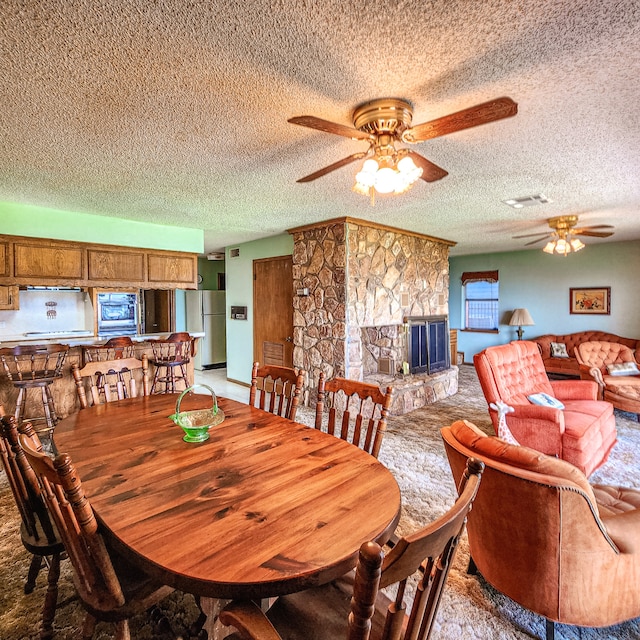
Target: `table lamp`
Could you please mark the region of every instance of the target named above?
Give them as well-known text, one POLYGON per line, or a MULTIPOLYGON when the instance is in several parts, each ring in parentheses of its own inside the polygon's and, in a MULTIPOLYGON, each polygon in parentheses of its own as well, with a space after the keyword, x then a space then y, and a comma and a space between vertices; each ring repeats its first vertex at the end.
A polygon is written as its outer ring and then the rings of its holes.
POLYGON ((522 326, 533 326, 534 322, 531 316, 526 308, 519 308, 514 310, 509 322, 509 326, 518 326, 517 332, 518 340, 522 340, 523 331, 522 326))

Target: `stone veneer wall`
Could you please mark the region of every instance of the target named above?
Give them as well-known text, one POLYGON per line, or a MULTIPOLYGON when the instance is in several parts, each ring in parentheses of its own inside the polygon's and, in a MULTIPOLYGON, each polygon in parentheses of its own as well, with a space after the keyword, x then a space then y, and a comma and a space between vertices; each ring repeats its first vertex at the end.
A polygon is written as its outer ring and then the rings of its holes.
POLYGON ((294 366, 304 368, 309 374, 310 380, 314 385, 321 370, 328 378, 338 376, 361 380, 372 371, 379 355, 397 356, 404 348, 403 317, 408 316, 448 315, 448 253, 451 242, 350 218, 342 218, 291 230, 294 240, 293 265, 294 290, 308 288, 309 295, 294 295, 294 366))

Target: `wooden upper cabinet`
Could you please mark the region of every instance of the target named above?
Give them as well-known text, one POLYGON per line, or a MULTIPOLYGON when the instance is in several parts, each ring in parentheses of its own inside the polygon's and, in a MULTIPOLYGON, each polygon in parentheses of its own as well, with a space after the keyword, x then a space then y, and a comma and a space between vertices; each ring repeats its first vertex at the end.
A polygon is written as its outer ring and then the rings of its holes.
POLYGON ((82 247, 56 246, 44 246, 40 244, 21 243, 15 242, 14 247, 14 277, 19 278, 49 278, 59 280, 83 280, 85 276, 83 266, 83 257, 84 251, 82 247))
POLYGON ((10 247, 8 242, 0 242, 0 277, 8 277, 10 274, 10 247))
POLYGON ((18 236, 0 235, 0 286, 11 286, 15 285, 101 287, 120 289, 142 288, 147 289, 197 289, 197 254, 184 252, 159 250, 18 236))
POLYGON ((164 283, 186 284, 196 282, 197 274, 197 260, 196 256, 187 256, 155 254, 149 253, 147 257, 148 259, 148 279, 149 283, 164 283))
POLYGON ((144 283, 144 252, 108 251, 89 249, 88 254, 89 280, 96 281, 119 281, 127 283, 144 283))
POLYGON ((19 310, 19 290, 18 286, 0 286, 0 310, 19 310))

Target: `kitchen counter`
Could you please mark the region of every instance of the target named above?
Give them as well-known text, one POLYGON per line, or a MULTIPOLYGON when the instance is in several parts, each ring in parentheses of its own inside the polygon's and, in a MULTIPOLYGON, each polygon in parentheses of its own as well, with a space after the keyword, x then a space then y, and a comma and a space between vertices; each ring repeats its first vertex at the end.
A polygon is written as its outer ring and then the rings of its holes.
MULTIPOLYGON (((0 339, 0 348, 11 347, 18 346, 22 344, 66 344, 70 346, 79 346, 100 345, 105 343, 111 336, 97 336, 88 331, 72 331, 67 333, 63 332, 42 333, 38 334, 32 333, 20 335, 4 336, 0 339)), ((141 342, 169 337, 170 333, 164 332, 162 333, 136 334, 130 336, 133 342, 141 342)), ((204 332, 189 332, 193 338, 200 338, 205 336, 204 332)))
MULTIPOLYGON (((11 347, 26 344, 66 344, 70 346, 62 371, 62 378, 56 380, 50 385, 58 417, 63 418, 80 409, 75 383, 71 370, 73 364, 84 366, 83 347, 103 344, 110 338, 91 335, 78 335, 78 331, 67 333, 44 334, 24 336, 5 336, 0 344, 0 348, 11 347)), ((7 414, 14 414, 18 391, 0 368, 0 403, 7 414)), ((152 360, 152 348, 150 341, 168 337, 170 333, 157 333, 153 334, 139 334, 130 336, 135 345, 135 357, 140 359, 144 353, 152 360)), ((39 388, 27 392, 26 405, 24 415, 30 417, 43 415, 42 403, 39 388)), ((204 336, 204 332, 189 332, 194 340, 191 352, 196 355, 198 339, 204 336)), ((187 367, 187 372, 190 382, 194 383, 193 357, 187 367)), ((151 385, 155 370, 154 364, 149 362, 149 384, 151 385)))

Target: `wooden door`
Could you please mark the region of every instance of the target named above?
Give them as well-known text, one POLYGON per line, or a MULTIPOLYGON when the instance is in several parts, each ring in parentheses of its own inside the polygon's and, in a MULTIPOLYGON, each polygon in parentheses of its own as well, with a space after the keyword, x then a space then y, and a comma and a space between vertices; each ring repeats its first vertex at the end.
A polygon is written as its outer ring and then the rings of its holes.
POLYGON ((168 290, 143 290, 144 320, 144 333, 168 333, 174 331, 174 291, 168 290))
POLYGON ((292 255, 273 258, 254 260, 254 361, 264 364, 293 367, 293 296, 292 255))

